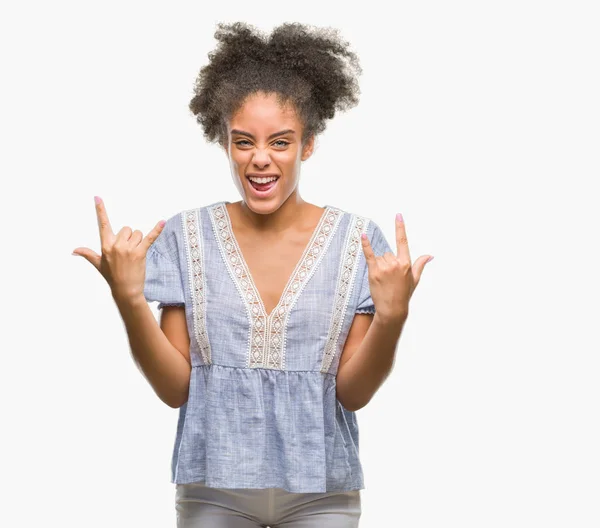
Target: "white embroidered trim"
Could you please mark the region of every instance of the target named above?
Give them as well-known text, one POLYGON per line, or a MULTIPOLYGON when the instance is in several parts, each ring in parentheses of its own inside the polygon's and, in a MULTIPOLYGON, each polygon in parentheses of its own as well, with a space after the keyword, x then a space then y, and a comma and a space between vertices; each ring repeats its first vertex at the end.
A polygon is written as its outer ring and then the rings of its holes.
POLYGON ((281 301, 273 311, 271 315, 273 320, 270 326, 268 353, 267 367, 285 369, 285 359, 287 335, 287 326, 290 314, 293 307, 324 256, 342 217, 341 210, 328 206, 321 219, 311 239, 303 256, 299 261, 285 289, 281 301), (283 302, 283 306, 278 305, 283 302))
POLYGON ((203 253, 200 212, 199 208, 182 212, 182 219, 188 268, 190 291, 192 301, 194 332, 199 350, 205 364, 211 364, 211 350, 206 329, 206 282, 203 270, 203 253))
POLYGON ((334 301, 334 305, 326 344, 324 350, 321 372, 327 374, 338 349, 338 341, 347 307, 355 281, 360 253, 362 247, 360 238, 362 233, 366 231, 370 220, 353 214, 341 259, 334 301))
POLYGON ((230 219, 224 202, 213 206, 210 210, 217 240, 230 274, 239 292, 248 314, 250 327, 248 343, 247 368, 263 367, 283 370, 285 362, 285 337, 287 322, 291 309, 325 253, 334 230, 341 217, 341 210, 328 206, 325 210, 303 254, 290 277, 277 306, 268 315, 232 230, 230 219))
POLYGON ((210 214, 217 243, 230 275, 238 291, 247 310, 249 320, 248 357, 247 366, 254 365, 262 365, 263 360, 264 340, 266 325, 266 316, 261 308, 261 303, 258 293, 243 259, 240 258, 241 252, 233 236, 226 208, 223 202, 210 208, 210 214))

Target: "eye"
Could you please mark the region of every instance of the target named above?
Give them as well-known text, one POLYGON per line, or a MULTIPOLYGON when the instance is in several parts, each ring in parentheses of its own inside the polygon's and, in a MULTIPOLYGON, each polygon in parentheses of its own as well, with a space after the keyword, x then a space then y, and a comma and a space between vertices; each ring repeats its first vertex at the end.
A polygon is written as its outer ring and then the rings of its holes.
POLYGON ((283 147, 289 145, 289 142, 288 142, 284 140, 278 140, 274 143, 276 144, 280 144, 277 146, 283 147))
POLYGON ((235 142, 236 145, 239 145, 246 144, 242 146, 250 145, 250 142, 247 140, 240 140, 235 142))

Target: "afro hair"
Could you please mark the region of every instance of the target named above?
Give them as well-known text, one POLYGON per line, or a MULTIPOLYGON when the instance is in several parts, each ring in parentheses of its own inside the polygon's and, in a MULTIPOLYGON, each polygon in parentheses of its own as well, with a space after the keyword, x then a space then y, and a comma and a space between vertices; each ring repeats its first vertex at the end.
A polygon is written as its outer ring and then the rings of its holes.
POLYGON ((281 104, 291 102, 303 124, 302 141, 325 130, 327 119, 332 119, 336 111, 344 111, 356 105, 360 94, 357 78, 362 72, 357 56, 334 28, 319 28, 298 23, 285 23, 275 28, 270 35, 266 35, 247 23, 237 22, 230 24, 219 23, 214 36, 218 43, 217 48, 208 54, 209 63, 201 68, 194 85, 194 95, 189 104, 189 108, 203 128, 205 137, 210 142, 217 142, 223 145, 227 142, 227 122, 241 106, 248 96, 260 92, 276 94, 281 104))

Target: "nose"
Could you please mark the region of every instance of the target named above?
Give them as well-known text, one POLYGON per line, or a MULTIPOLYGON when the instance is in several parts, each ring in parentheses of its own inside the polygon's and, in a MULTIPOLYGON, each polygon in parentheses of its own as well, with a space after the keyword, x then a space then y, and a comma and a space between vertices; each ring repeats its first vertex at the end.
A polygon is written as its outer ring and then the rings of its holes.
POLYGON ((270 157, 266 149, 257 148, 255 151, 252 162, 257 168, 262 169, 270 164, 270 157))

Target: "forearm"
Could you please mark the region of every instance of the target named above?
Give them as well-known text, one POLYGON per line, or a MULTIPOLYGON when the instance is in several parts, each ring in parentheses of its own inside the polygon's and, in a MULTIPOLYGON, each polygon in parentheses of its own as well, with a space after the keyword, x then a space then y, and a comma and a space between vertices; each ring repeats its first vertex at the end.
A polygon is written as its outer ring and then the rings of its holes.
POLYGON ((125 325, 133 358, 139 368, 161 400, 172 408, 180 407, 187 399, 188 395, 191 366, 182 354, 172 345, 163 332, 144 297, 124 300, 114 297, 125 325))
POLYGON ((394 363, 396 347, 404 325, 406 317, 396 321, 384 321, 376 313, 370 326, 363 340, 350 359, 340 367, 336 379, 338 398, 348 410, 356 411, 367 404, 386 379, 391 371, 394 363))

